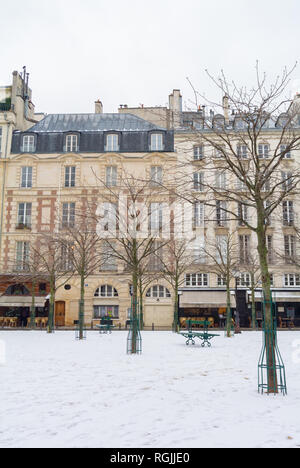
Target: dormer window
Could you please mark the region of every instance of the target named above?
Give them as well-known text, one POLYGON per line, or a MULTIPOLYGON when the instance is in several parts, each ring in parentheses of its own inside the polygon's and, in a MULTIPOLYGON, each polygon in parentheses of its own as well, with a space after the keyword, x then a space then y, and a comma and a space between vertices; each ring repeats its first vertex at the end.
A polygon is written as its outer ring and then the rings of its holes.
POLYGON ((77 152, 78 150, 78 136, 76 135, 68 135, 66 136, 65 145, 65 149, 64 147, 65 152, 77 152))
POLYGON ((35 151, 35 139, 34 135, 27 135, 23 136, 21 152, 26 153, 31 153, 35 151))
POLYGON ((164 147, 163 140, 163 134, 161 133, 155 133, 151 134, 151 151, 163 151, 164 147))
POLYGON ((106 142, 105 151, 108 152, 117 152, 120 150, 119 139, 119 135, 117 134, 108 134, 106 137, 106 142))

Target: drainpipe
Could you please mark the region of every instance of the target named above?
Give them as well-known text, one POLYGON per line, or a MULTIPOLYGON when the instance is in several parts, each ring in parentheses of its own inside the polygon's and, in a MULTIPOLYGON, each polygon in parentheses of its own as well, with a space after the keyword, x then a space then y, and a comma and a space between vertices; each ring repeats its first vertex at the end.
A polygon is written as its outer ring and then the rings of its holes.
POLYGON ((4 208, 5 189, 6 179, 7 162, 8 150, 8 144, 9 140, 10 130, 12 123, 12 122, 7 119, 7 114, 4 114, 4 118, 8 123, 5 148, 4 159, 3 173, 2 186, 2 195, 1 206, 0 227, 0 258, 2 261, 2 239, 3 237, 2 232, 3 228, 4 208))

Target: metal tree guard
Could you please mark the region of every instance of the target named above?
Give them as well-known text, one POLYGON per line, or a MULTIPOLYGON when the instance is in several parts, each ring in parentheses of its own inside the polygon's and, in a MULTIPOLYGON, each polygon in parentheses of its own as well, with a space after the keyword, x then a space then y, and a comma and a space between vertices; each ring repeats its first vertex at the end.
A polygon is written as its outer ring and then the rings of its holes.
POLYGON ((131 302, 131 306, 130 327, 129 332, 127 340, 127 354, 142 354, 142 340, 140 330, 140 316, 136 312, 138 309, 138 302, 135 298, 135 313, 133 313, 134 308, 133 307, 133 303, 134 299, 132 298, 131 302))
POLYGON ((263 394, 277 393, 281 392, 285 396, 287 393, 285 368, 281 354, 278 347, 277 338, 277 322, 275 305, 272 300, 267 302, 264 297, 262 301, 263 305, 263 344, 258 366, 258 391, 263 394), (269 304, 271 313, 271 323, 266 323, 265 316, 266 304, 269 304))

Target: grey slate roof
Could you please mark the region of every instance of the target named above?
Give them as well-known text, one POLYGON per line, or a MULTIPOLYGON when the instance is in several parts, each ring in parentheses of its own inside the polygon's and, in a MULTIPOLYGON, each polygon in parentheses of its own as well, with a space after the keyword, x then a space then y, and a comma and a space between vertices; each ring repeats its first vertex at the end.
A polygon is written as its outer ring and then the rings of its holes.
POLYGON ((120 114, 106 113, 104 114, 52 114, 48 115, 42 120, 29 129, 30 132, 43 133, 54 133, 78 131, 79 132, 93 132, 116 131, 124 131, 128 132, 133 131, 149 131, 157 129, 162 130, 166 130, 132 114, 120 114))

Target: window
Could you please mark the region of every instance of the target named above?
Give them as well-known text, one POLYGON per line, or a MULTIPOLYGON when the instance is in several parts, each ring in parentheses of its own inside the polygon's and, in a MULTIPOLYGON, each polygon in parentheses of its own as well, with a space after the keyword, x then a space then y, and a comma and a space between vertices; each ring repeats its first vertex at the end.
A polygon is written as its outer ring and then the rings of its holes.
POLYGON ((99 319, 103 317, 110 317, 113 319, 118 319, 119 317, 119 306, 113 305, 109 306, 94 306, 94 319, 99 319))
POLYGON ((117 210, 117 205, 113 203, 105 202, 103 205, 104 212, 103 215, 103 227, 104 231, 109 232, 113 235, 116 231, 118 227, 117 210))
POLYGON ((216 188, 219 189, 226 189, 226 173, 223 171, 217 171, 216 174, 216 188))
POLYGON ((288 145, 280 145, 280 154, 285 153, 283 157, 285 159, 291 159, 292 155, 291 156, 291 152, 292 151, 288 150, 287 151, 288 145))
POLYGON ((23 136, 23 145, 21 149, 21 152, 26 153, 30 153, 35 151, 35 137, 32 135, 27 135, 23 136))
POLYGON ((204 202, 195 202, 194 205, 194 217, 193 222, 194 228, 196 228, 204 226, 205 216, 205 207, 204 202))
POLYGON ((106 167, 106 185, 109 187, 113 187, 117 186, 117 167, 115 166, 110 166, 106 167))
POLYGON ((120 149, 119 142, 119 135, 117 134, 108 134, 106 137, 106 142, 105 151, 110 152, 120 151, 118 150, 120 149))
POLYGON ((117 260, 114 253, 115 243, 113 242, 107 243, 109 242, 104 241, 101 246, 102 261, 101 270, 104 271, 117 271, 118 267, 117 260))
POLYGON ((23 166, 21 170, 21 188, 32 188, 32 167, 28 166, 23 166))
POLYGON ((241 264, 245 264, 249 263, 250 249, 250 235, 243 235, 239 236, 239 244, 240 258, 240 262, 241 264))
POLYGON ((76 169, 76 167, 74 166, 66 166, 65 169, 65 186, 66 188, 75 187, 76 169))
POLYGON ((204 190, 204 173, 202 172, 197 172, 193 174, 193 186, 194 190, 201 192, 205 191, 204 190))
POLYGON ((60 270, 63 271, 72 271, 74 270, 73 261, 73 253, 72 246, 70 245, 63 245, 61 248, 61 253, 60 270))
POLYGON ((273 236, 271 235, 267 235, 266 237, 266 241, 268 252, 268 260, 269 264, 275 263, 274 262, 274 258, 273 241, 273 236))
POLYGON ((237 146, 237 154, 238 158, 245 159, 248 157, 248 150, 247 145, 243 145, 241 144, 237 146))
POLYGON ((74 227, 75 223, 75 203, 73 202, 69 203, 63 203, 62 225, 62 227, 74 227))
POLYGON ((248 287, 252 286, 251 285, 251 281, 250 274, 248 273, 241 273, 237 279, 237 286, 248 287))
POLYGON ((288 226, 292 226, 294 223, 294 206, 293 201, 284 201, 283 204, 283 225, 288 226))
POLYGON ((239 203, 238 206, 238 222, 240 226, 243 226, 248 220, 248 206, 243 203, 239 203))
POLYGON ((228 236, 224 235, 220 235, 216 236, 216 259, 218 263, 227 264, 228 256, 228 236))
POLYGON ((147 290, 146 297, 151 298, 171 298, 171 294, 169 290, 165 287, 161 285, 156 285, 147 290))
POLYGON ((155 166, 151 167, 151 185, 161 184, 162 182, 162 177, 163 171, 161 166, 155 166))
POLYGON ((76 135, 67 135, 66 138, 66 144, 64 150, 67 152, 77 152, 78 150, 78 136, 76 135))
POLYGON ((289 286, 293 287, 296 286, 300 286, 300 274, 285 274, 284 277, 284 284, 285 286, 289 286))
POLYGON ((32 204, 30 203, 19 203, 18 206, 18 226, 22 225, 23 226, 30 228, 31 226, 31 220, 32 204))
POLYGON ((148 268, 149 271, 153 272, 158 271, 162 271, 163 269, 163 261, 162 263, 163 255, 163 250, 161 244, 161 242, 157 241, 153 243, 153 250, 149 257, 148 268))
POLYGON ((266 159, 270 156, 269 155, 270 148, 268 144, 259 144, 258 147, 258 157, 261 159, 266 159))
POLYGON ((203 145, 199 145, 201 146, 194 146, 193 151, 194 156, 194 160, 202 160, 204 157, 204 149, 203 145))
POLYGON ((247 187, 246 183, 238 178, 237 179, 236 186, 237 190, 243 192, 247 191, 247 187))
POLYGON ((193 258, 192 257, 193 263, 205 263, 205 238, 202 234, 202 236, 197 236, 193 242, 192 245, 193 250, 192 254, 193 258))
POLYGON ((19 271, 28 271, 29 269, 29 242, 19 241, 17 242, 16 257, 16 270, 19 271))
POLYGON ((8 296, 12 296, 16 295, 19 296, 23 296, 30 295, 30 292, 24 285, 20 284, 16 284, 9 286, 4 295, 8 296))
POLYGON ((163 142, 163 134, 159 133, 153 133, 155 134, 151 134, 151 151, 163 151, 164 147, 163 142))
POLYGON ((163 222, 163 207, 162 203, 151 203, 150 208, 149 218, 150 224, 149 229, 150 227, 151 235, 153 235, 158 234, 162 232, 163 222))
POLYGON ((285 235, 284 238, 284 248, 286 263, 291 263, 293 258, 295 258, 295 247, 296 239, 294 235, 285 235))
POLYGON ((282 190, 286 192, 291 190, 293 185, 293 173, 291 172, 283 172, 282 170, 281 174, 282 178, 282 190))
POLYGON ((226 208, 227 210, 227 205, 226 201, 217 200, 216 203, 216 222, 217 226, 222 227, 226 226, 227 224, 227 215, 226 208))
POLYGON ((39 283, 39 294, 44 294, 46 293, 47 285, 46 283, 39 283))
POLYGON ((217 275, 217 286, 222 287, 226 286, 226 276, 222 275, 217 275))
POLYGON ((196 287, 198 286, 202 287, 204 286, 208 286, 208 274, 204 273, 196 273, 192 274, 186 274, 185 277, 185 285, 188 286, 196 287))
POLYGON ((94 295, 94 297, 103 297, 107 298, 118 297, 118 292, 113 286, 109 285, 103 285, 97 289, 94 295))

